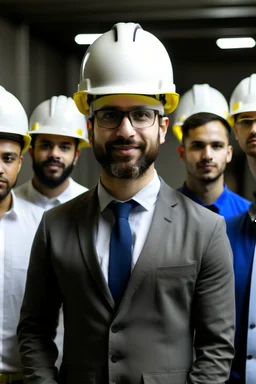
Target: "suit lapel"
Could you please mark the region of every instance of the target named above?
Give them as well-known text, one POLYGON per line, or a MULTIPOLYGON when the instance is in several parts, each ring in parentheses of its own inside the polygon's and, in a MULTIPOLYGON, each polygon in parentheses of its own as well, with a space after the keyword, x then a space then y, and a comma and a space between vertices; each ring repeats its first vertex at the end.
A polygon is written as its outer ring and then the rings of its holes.
POLYGON ((120 306, 120 309, 124 303, 131 298, 146 276, 149 271, 153 269, 158 265, 161 264, 161 257, 164 253, 166 243, 162 239, 174 236, 174 231, 172 230, 173 222, 175 218, 173 214, 173 207, 178 204, 175 191, 162 181, 161 182, 161 187, 159 193, 151 226, 144 246, 137 262, 135 266, 120 306))
POLYGON ((114 302, 105 279, 100 266, 97 255, 94 238, 95 233, 99 215, 99 206, 97 192, 97 186, 95 188, 89 191, 85 194, 78 207, 77 212, 77 224, 78 236, 81 248, 82 254, 87 265, 96 283, 106 299, 112 308, 114 307, 114 302))

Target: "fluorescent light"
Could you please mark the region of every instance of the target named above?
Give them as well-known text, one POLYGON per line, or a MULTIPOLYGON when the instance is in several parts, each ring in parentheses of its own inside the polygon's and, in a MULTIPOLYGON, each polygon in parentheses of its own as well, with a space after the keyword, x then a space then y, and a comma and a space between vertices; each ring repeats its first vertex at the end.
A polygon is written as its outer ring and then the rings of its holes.
POLYGON ((220 49, 228 49, 247 48, 253 48, 255 45, 256 44, 254 39, 250 37, 242 37, 238 38, 221 38, 217 39, 216 43, 220 49))
POLYGON ((93 43, 97 38, 101 36, 101 34, 77 34, 74 39, 77 44, 82 45, 89 45, 93 43))

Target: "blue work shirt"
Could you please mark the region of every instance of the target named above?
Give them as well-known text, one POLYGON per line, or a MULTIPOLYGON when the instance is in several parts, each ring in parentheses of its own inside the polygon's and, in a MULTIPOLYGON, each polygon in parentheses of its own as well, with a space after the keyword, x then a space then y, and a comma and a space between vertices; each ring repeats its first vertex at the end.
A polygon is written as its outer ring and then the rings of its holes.
POLYGON ((239 195, 229 190, 226 184, 224 184, 224 189, 220 196, 215 201, 215 202, 209 205, 204 203, 199 199, 187 188, 186 183, 177 190, 180 192, 202 206, 203 206, 221 215, 226 219, 237 215, 238 214, 248 210, 248 209, 251 204, 251 202, 245 199, 239 195))

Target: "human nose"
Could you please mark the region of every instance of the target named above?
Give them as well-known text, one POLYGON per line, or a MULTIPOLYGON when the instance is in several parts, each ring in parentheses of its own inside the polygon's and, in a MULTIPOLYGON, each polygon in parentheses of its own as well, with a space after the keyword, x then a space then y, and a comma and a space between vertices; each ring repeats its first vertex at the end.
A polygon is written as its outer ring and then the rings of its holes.
POLYGON ((205 146, 203 152, 203 158, 205 159, 212 160, 213 157, 212 152, 212 148, 209 146, 205 146))
POLYGON ((60 150, 58 146, 56 145, 54 147, 53 145, 50 149, 49 154, 51 157, 57 158, 60 158, 60 150))
POLYGON ((119 136, 121 136, 125 138, 128 138, 135 135, 135 130, 131 123, 130 119, 128 115, 124 115, 122 120, 118 128, 117 129, 116 135, 119 136))
POLYGON ((0 161, 0 174, 2 175, 4 172, 4 165, 3 161, 0 161))

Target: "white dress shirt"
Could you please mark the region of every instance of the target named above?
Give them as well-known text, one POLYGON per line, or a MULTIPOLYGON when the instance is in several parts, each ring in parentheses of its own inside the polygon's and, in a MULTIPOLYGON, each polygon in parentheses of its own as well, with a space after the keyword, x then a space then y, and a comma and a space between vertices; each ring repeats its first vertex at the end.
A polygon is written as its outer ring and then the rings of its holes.
MULTIPOLYGON (((155 172, 154 176, 149 184, 132 197, 134 201, 138 202, 139 206, 135 207, 131 212, 129 216, 129 222, 131 230, 133 247, 132 252, 132 271, 138 259, 146 240, 152 220, 155 208, 157 198, 160 188, 160 181, 156 171, 155 172)), ((114 216, 111 209, 107 206, 113 201, 118 201, 111 196, 105 189, 99 181, 98 186, 98 194, 100 209, 100 215, 98 225, 95 236, 98 259, 102 269, 106 281, 108 282, 109 252, 109 246, 112 227, 114 223, 114 216)))
MULTIPOLYGON (((37 191, 34 187, 32 183, 32 179, 23 184, 15 189, 15 194, 22 199, 23 199, 32 203, 46 211, 70 200, 87 191, 89 189, 74 181, 72 178, 69 178, 69 184, 67 188, 59 195, 53 198, 49 198, 37 191)), ((55 365, 59 368, 61 363, 63 354, 64 323, 63 316, 63 310, 60 311, 59 323, 55 340, 59 353, 58 358, 55 365)), ((40 224, 35 222, 34 224, 37 229, 38 224, 40 224)))
POLYGON ((59 195, 53 198, 49 198, 36 190, 33 185, 31 179, 14 190, 16 195, 17 196, 34 204, 41 207, 45 210, 48 210, 61 204, 66 202, 71 199, 87 191, 88 189, 74 181, 72 178, 69 178, 69 184, 67 188, 59 195))
POLYGON ((0 220, 0 373, 15 373, 22 371, 18 349, 16 333, 25 286, 27 271, 33 239, 44 210, 28 202, 18 198, 11 191, 12 197, 12 207, 0 220))

